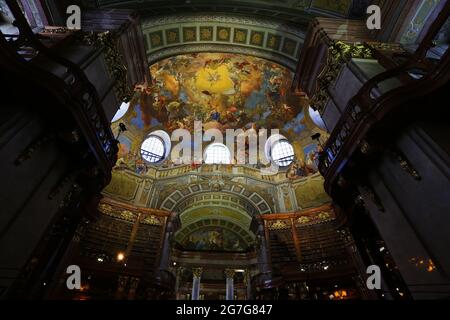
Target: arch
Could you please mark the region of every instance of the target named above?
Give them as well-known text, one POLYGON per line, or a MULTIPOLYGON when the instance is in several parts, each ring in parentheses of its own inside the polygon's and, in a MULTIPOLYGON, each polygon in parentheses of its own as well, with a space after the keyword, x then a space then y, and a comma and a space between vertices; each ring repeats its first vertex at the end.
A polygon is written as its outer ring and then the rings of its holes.
POLYGON ((169 156, 171 149, 171 142, 170 137, 165 131, 161 130, 156 130, 147 135, 141 145, 141 155, 144 160, 149 163, 154 164, 158 164, 162 162, 169 156))
POLYGON ((163 199, 160 199, 158 207, 173 212, 179 212, 183 211, 182 206, 183 204, 200 200, 199 197, 203 198, 210 197, 215 201, 214 196, 220 198, 220 194, 224 195, 235 195, 241 204, 249 209, 247 212, 253 214, 265 214, 272 213, 273 209, 264 197, 256 192, 248 190, 244 186, 236 184, 226 183, 222 186, 220 191, 213 190, 211 185, 207 182, 199 184, 193 184, 174 191, 163 199))

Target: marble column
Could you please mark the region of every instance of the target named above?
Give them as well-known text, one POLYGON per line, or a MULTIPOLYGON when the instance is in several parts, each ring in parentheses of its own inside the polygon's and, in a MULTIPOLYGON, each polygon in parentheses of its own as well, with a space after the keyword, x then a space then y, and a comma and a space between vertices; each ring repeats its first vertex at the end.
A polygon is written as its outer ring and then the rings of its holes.
POLYGON ((203 271, 202 268, 194 268, 193 271, 193 276, 192 295, 192 300, 199 300, 200 292, 200 283, 202 272, 203 271))
POLYGON ((183 267, 179 267, 177 268, 176 269, 176 275, 175 290, 175 294, 176 300, 179 300, 179 291, 180 285, 183 269, 183 267))
POLYGON ((269 239, 268 229, 264 227, 264 221, 258 227, 257 235, 258 253, 258 261, 260 272, 264 274, 271 274, 271 262, 270 247, 268 243, 269 239))
POLYGON ((232 269, 227 269, 225 270, 226 280, 226 300, 234 300, 234 279, 235 271, 232 269))
POLYGON ((160 254, 160 258, 159 269, 162 270, 168 270, 170 263, 171 245, 170 245, 172 237, 174 230, 173 224, 170 220, 167 224, 166 229, 164 235, 162 247, 160 254))

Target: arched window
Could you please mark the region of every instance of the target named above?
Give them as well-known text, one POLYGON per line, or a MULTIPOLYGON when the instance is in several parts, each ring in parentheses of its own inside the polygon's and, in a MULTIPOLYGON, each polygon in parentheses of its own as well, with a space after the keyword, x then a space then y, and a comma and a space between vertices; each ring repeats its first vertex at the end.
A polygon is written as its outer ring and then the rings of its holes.
POLYGON ((214 143, 209 145, 206 149, 204 153, 204 160, 206 164, 230 164, 231 162, 231 154, 228 148, 224 145, 220 143, 214 143))
POLYGON ((275 141, 271 147, 271 150, 270 155, 273 162, 280 167, 285 167, 291 164, 294 160, 294 150, 291 144, 285 139, 281 139, 276 141, 275 141))
POLYGON ((150 134, 144 141, 141 146, 141 155, 144 160, 150 163, 157 163, 161 161, 165 158, 166 151, 166 147, 162 138, 156 135, 150 134))
POLYGON ((118 110, 111 121, 112 122, 118 121, 119 120, 125 115, 129 108, 130 104, 131 103, 128 103, 124 102, 119 108, 118 110))

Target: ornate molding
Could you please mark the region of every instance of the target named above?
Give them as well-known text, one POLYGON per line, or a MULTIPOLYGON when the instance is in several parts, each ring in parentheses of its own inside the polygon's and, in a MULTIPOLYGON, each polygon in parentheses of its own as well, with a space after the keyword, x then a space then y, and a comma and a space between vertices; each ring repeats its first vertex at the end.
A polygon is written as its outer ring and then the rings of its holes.
POLYGON ((178 55, 191 53, 206 52, 220 52, 236 54, 248 55, 269 60, 277 63, 287 68, 292 71, 296 70, 297 61, 284 56, 274 51, 268 51, 261 49, 245 47, 240 45, 229 43, 231 44, 219 44, 215 43, 203 44, 197 44, 183 44, 179 46, 163 48, 152 53, 148 53, 148 63, 151 65, 163 59, 178 55))
POLYGON ((14 162, 15 165, 20 165, 22 164, 27 160, 31 159, 32 155, 38 150, 44 146, 50 143, 55 139, 56 135, 53 133, 44 133, 36 139, 29 144, 19 155, 14 162))
POLYGON ((392 156, 397 160, 399 164, 403 171, 407 173, 416 180, 421 180, 422 178, 418 171, 416 169, 407 158, 400 150, 396 149, 391 149, 390 151, 392 156))
POLYGON ((166 223, 167 217, 171 214, 168 212, 163 210, 144 208, 137 207, 122 203, 117 202, 110 199, 102 199, 98 207, 98 211, 103 214, 116 218, 134 223, 139 219, 140 223, 150 225, 161 226, 166 223))
POLYGON ((104 32, 102 33, 93 33, 85 34, 83 40, 89 45, 93 45, 97 47, 104 47, 104 54, 107 66, 112 78, 116 80, 115 91, 120 101, 129 101, 132 95, 132 89, 128 86, 127 73, 127 69, 123 62, 124 60, 117 47, 117 40, 112 32, 104 32))
POLYGON ((224 272, 227 279, 233 279, 235 274, 236 273, 234 269, 225 269, 225 271, 224 272))
POLYGON ((328 50, 328 55, 326 65, 317 78, 317 89, 311 100, 312 105, 322 113, 325 106, 329 98, 328 89, 332 83, 334 83, 340 73, 342 66, 353 58, 360 58, 369 59, 373 57, 373 51, 366 45, 359 43, 348 44, 341 41, 333 41, 328 50))
MULTIPOLYGON (((280 218, 272 220, 266 220, 266 223, 269 230, 286 230, 291 228, 291 219, 293 219, 294 225, 297 227, 301 227, 313 225, 330 222, 336 219, 335 213, 331 210, 321 210, 319 211, 315 211, 303 213, 278 214, 280 218)), ((270 219, 278 215, 271 215, 270 219)))
POLYGON ((300 35, 305 38, 304 30, 293 25, 288 25, 285 23, 279 22, 275 20, 261 18, 225 15, 183 15, 180 14, 176 15, 169 15, 149 18, 142 22, 143 29, 154 27, 156 25, 161 26, 159 25, 178 24, 187 22, 204 23, 219 23, 227 25, 231 24, 252 26, 260 28, 267 28, 279 30, 281 32, 292 33, 298 37, 300 35))
POLYGON ((203 268, 199 267, 197 268, 193 268, 192 270, 193 276, 197 278, 201 278, 202 272, 203 272, 203 268))
MULTIPOLYGON (((246 187, 240 184, 228 183, 224 183, 221 190, 221 193, 231 196, 236 195, 244 201, 242 203, 245 208, 249 209, 251 213, 267 214, 272 212, 272 206, 258 191, 250 190, 246 187)), ((205 182, 206 183, 199 183, 191 184, 180 190, 178 189, 163 197, 161 205, 160 206, 162 209, 176 212, 181 211, 182 207, 184 212, 187 206, 187 205, 182 206, 187 199, 200 195, 203 196, 207 193, 218 192, 210 184, 205 182)), ((217 195, 217 199, 212 199, 220 202, 221 197, 217 195)))
POLYGON ((291 228, 289 223, 287 221, 289 220, 284 220, 278 219, 280 220, 271 221, 267 221, 267 226, 269 230, 284 230, 289 229, 291 228))
POLYGON ((152 64, 162 59, 181 54, 204 52, 223 52, 228 53, 250 55, 276 62, 294 71, 296 67, 300 50, 304 42, 305 34, 302 29, 293 24, 289 25, 275 20, 242 16, 214 14, 208 15, 200 14, 178 15, 161 16, 147 19, 142 24, 149 64, 152 64))

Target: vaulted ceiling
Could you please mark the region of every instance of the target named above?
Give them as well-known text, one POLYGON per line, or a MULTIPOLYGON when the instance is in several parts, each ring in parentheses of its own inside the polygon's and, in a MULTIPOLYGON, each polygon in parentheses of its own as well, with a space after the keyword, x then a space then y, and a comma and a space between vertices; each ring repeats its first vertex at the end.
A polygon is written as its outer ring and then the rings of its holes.
MULTIPOLYGON (((139 156, 142 142, 153 130, 163 130, 170 133, 179 128, 193 129, 194 121, 202 121, 204 131, 210 128, 218 129, 224 133, 226 129, 256 128, 277 129, 290 140, 299 159, 304 159, 317 148, 316 142, 311 139, 311 135, 322 131, 311 118, 308 101, 296 95, 291 90, 292 78, 302 49, 308 23, 315 15, 347 16, 351 10, 352 0, 333 1, 313 0, 302 1, 288 0, 275 2, 262 0, 258 1, 129 1, 99 0, 99 4, 105 8, 137 9, 141 16, 145 47, 150 68, 151 82, 137 88, 128 110, 122 118, 111 125, 117 135, 120 122, 126 125, 127 131, 120 133, 119 168, 133 170, 139 177, 145 177, 148 173, 147 169, 141 170, 146 165, 139 156)), ((260 186, 247 181, 241 184, 225 183, 218 191, 211 187, 213 178, 209 177, 202 183, 194 182, 193 177, 178 177, 172 182, 156 181, 152 197, 146 205, 179 214, 181 226, 174 238, 180 247, 187 250, 246 251, 254 245, 255 236, 250 229, 250 223, 254 216, 293 209, 292 202, 286 201, 281 208, 275 208, 274 194, 260 186)), ((299 195, 291 193, 303 203, 316 199, 311 194, 321 193, 321 181, 317 181, 318 187, 310 187, 315 181, 310 180, 299 195)), ((171 168, 172 164, 166 160, 161 166, 171 168)), ((329 199, 320 199, 316 204, 321 204, 329 199)))

